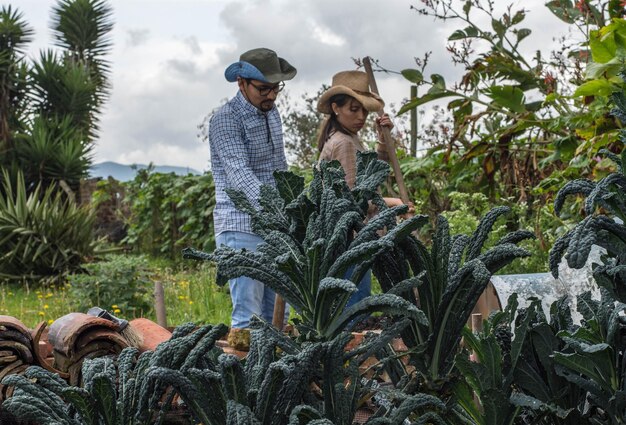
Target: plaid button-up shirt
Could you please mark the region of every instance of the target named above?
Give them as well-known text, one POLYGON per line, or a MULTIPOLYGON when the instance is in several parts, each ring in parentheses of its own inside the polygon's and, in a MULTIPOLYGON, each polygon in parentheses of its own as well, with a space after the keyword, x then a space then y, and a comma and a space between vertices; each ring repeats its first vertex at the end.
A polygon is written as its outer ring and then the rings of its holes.
POLYGON ((236 209, 224 189, 231 188, 243 191, 255 207, 259 207, 260 186, 265 184, 276 185, 272 174, 276 170, 287 170, 287 164, 284 150, 281 119, 276 106, 264 114, 245 99, 240 91, 236 96, 219 109, 211 118, 208 131, 210 146, 211 165, 216 194, 216 205, 214 211, 214 224, 215 236, 225 231, 236 231, 252 233, 250 216, 236 209))

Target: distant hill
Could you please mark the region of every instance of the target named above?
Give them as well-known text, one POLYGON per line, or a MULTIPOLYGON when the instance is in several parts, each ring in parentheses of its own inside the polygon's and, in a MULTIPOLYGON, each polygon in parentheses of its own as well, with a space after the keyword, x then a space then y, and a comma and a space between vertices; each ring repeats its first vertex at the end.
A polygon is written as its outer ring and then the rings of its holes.
MULTIPOLYGON (((96 164, 93 164, 89 172, 90 177, 100 177, 105 179, 110 176, 119 181, 130 181, 136 176, 136 171, 130 167, 136 167, 137 170, 147 168, 147 165, 139 164, 135 164, 134 166, 121 164, 109 161, 96 164)), ((202 174, 198 171, 187 167, 169 166, 162 166, 154 165, 154 172, 165 173, 174 173, 178 175, 183 175, 192 174, 197 175, 202 174)))

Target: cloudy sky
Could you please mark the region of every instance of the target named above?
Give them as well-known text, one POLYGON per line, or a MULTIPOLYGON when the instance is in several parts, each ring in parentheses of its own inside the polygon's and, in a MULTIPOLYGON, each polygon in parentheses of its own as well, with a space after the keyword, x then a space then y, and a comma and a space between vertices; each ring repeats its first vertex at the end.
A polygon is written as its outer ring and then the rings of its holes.
MULTIPOLYGON (((101 120, 101 131, 95 154, 95 162, 112 161, 127 164, 152 162, 159 165, 176 165, 206 171, 208 164, 208 144, 198 139, 198 126, 209 112, 235 94, 236 85, 225 81, 223 71, 231 63, 237 60, 241 52, 258 47, 270 47, 298 68, 298 75, 286 86, 293 99, 304 93, 314 93, 338 71, 356 68, 352 59, 370 55, 388 69, 395 70, 415 67, 414 59, 429 51, 433 52, 427 73, 441 73, 451 82, 463 71, 452 65, 445 51, 446 39, 460 23, 442 23, 416 13, 410 6, 421 6, 418 0, 110 0, 114 13, 113 48, 110 58, 112 62, 112 93, 101 120)), ((547 54, 555 36, 566 34, 566 27, 545 8, 543 0, 511 0, 514 9, 525 8, 528 12, 525 26, 533 30, 530 41, 524 44, 532 51, 541 47, 547 54)), ((8 0, 19 9, 36 33, 28 55, 38 57, 40 49, 52 47, 48 26, 53 0, 8 0)), ((387 103, 401 104, 409 92, 409 85, 401 76, 377 75, 380 93, 387 103)), ((495 0, 498 5, 508 4, 507 0, 495 0)))

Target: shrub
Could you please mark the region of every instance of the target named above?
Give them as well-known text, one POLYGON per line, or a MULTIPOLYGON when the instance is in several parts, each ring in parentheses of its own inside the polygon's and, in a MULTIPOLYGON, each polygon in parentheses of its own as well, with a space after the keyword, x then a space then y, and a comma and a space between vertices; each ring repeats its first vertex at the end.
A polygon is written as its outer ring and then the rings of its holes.
POLYGON ((93 229, 94 218, 91 212, 64 198, 61 192, 53 185, 42 191, 39 185, 28 195, 23 175, 19 172, 14 183, 5 170, 3 183, 4 195, 0 197, 0 277, 11 279, 56 279, 70 272, 78 270, 86 257, 93 255, 97 247, 93 229))
POLYGON ((128 183, 126 199, 130 208, 130 216, 127 236, 123 242, 138 248, 140 252, 155 255, 162 255, 177 258, 182 247, 189 245, 197 246, 209 251, 215 248, 212 214, 215 203, 215 191, 211 174, 179 176, 173 174, 153 173, 151 168, 144 170, 138 170, 137 175, 133 181, 128 183))
POLYGON ((70 293, 76 302, 76 310, 85 311, 94 305, 118 313, 122 313, 126 317, 138 317, 143 316, 154 307, 151 297, 152 283, 147 261, 144 257, 130 257, 119 255, 110 255, 103 261, 85 265, 87 273, 69 275, 68 279, 70 283, 70 293))

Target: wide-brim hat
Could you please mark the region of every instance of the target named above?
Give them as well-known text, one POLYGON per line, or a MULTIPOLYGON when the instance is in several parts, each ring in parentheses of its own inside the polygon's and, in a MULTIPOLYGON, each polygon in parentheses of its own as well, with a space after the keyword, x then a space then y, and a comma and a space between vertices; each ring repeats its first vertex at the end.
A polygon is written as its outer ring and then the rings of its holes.
POLYGON ((232 64, 225 69, 225 78, 230 82, 236 81, 238 77, 257 80, 270 83, 277 83, 283 81, 292 79, 298 71, 284 59, 277 56, 276 52, 266 48, 257 48, 246 52, 241 55, 239 61, 232 64))
POLYGON ((362 104, 365 109, 371 112, 379 112, 384 106, 384 102, 377 94, 370 92, 368 75, 364 72, 360 71, 343 71, 333 75, 331 87, 319 98, 317 106, 318 111, 325 114, 332 114, 332 109, 330 103, 330 99, 337 94, 345 94, 354 98, 362 104))

